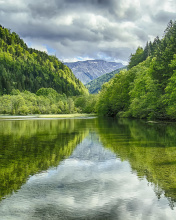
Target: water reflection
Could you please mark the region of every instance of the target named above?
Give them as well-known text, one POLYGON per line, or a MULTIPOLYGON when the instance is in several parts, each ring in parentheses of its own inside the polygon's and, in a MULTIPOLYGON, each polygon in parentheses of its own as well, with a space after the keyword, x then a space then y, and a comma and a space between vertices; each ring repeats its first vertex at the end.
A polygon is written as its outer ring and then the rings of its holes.
MULTIPOLYGON (((9 219, 27 219, 41 220, 56 219, 149 219, 175 219, 176 210, 174 209, 176 177, 175 157, 176 151, 176 145, 175 124, 149 124, 144 121, 92 119, 88 120, 64 120, 33 122, 35 125, 28 124, 21 126, 17 123, 21 130, 12 129, 8 131, 0 130, 0 134, 5 140, 7 151, 4 150, 4 154, 8 158, 13 158, 14 166, 8 166, 8 162, 4 163, 4 169, 1 165, 1 173, 6 172, 14 178, 14 184, 17 176, 24 176, 20 172, 25 173, 28 166, 30 171, 25 175, 32 175, 29 179, 24 177, 26 184, 22 185, 22 181, 18 186, 18 191, 0 203, 0 219, 4 220, 9 219), (12 157, 13 153, 8 156, 8 152, 13 152, 13 146, 16 151, 16 156, 12 157), (22 170, 15 171, 15 167, 22 167, 22 170), (25 126, 28 133, 24 132, 25 126), (53 160, 53 157, 58 159, 53 160), (32 142, 33 137, 35 141, 32 142)), ((8 125, 11 129, 12 124, 8 125)), ((3 150, 3 145, 2 143, 1 148, 3 150)))
POLYGON ((176 123, 147 123, 144 121, 124 119, 121 119, 115 122, 108 120, 101 121, 101 126, 99 126, 99 130, 100 138, 102 142, 107 148, 112 150, 122 161, 124 160, 129 161, 132 168, 133 172, 135 172, 139 178, 146 178, 150 183, 154 183, 155 187, 155 192, 159 200, 162 194, 168 198, 170 207, 173 208, 174 204, 176 200, 176 123), (107 128, 111 126, 111 129, 101 129, 103 128, 107 128))
POLYGON ((87 131, 84 121, 80 120, 72 120, 38 121, 0 121, 0 200, 4 198, 21 187, 21 185, 25 183, 29 176, 45 170, 52 166, 57 166, 62 159, 66 158, 70 155, 77 144, 81 142, 86 135, 87 131), (80 129, 81 126, 85 129, 80 129))

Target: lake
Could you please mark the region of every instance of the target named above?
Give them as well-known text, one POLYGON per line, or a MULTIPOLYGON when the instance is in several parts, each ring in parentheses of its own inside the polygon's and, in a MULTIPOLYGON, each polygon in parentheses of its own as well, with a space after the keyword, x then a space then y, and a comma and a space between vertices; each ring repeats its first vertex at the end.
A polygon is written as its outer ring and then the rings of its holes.
POLYGON ((126 220, 130 219, 155 220, 175 219, 176 211, 176 123, 167 123, 161 122, 157 123, 140 120, 120 119, 88 117, 80 118, 61 119, 47 118, 23 118, 0 119, 0 220, 28 220, 89 219, 105 220, 108 219, 126 220))

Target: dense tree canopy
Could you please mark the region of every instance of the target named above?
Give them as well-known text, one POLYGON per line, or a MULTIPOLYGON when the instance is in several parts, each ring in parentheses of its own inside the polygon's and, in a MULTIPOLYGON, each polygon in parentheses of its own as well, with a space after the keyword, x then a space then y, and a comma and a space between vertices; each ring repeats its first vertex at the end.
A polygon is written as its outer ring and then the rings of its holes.
POLYGON ((157 36, 153 41, 146 44, 145 48, 138 47, 135 54, 131 55, 128 67, 128 71, 122 71, 114 78, 103 86, 98 98, 97 109, 100 114, 109 115, 116 115, 124 117, 147 118, 170 119, 176 119, 176 88, 175 90, 176 82, 176 22, 170 21, 161 40, 157 36))
POLYGON ((28 47, 20 37, 15 33, 1 26, 0 27, 0 95, 5 94, 9 94, 13 89, 17 89, 21 91, 27 90, 34 93, 42 87, 47 88, 51 88, 55 89, 59 93, 65 93, 67 96, 88 94, 87 90, 84 86, 74 75, 71 70, 54 56, 50 56, 46 53, 28 47))
POLYGON ((64 94, 60 94, 55 91, 54 89, 50 88, 40 88, 35 94, 28 91, 21 92, 18 90, 13 89, 10 95, 6 95, 0 96, 0 114, 20 115, 37 114, 60 114, 81 113, 91 113, 96 111, 95 106, 96 106, 97 96, 93 95, 83 95, 68 97, 64 94))
POLYGON ((115 74, 119 73, 122 69, 126 69, 126 67, 122 67, 124 68, 120 68, 109 73, 107 73, 93 80, 85 85, 88 89, 90 94, 94 94, 98 93, 101 89, 102 85, 106 82, 110 81, 110 79, 112 79, 115 75, 115 74))

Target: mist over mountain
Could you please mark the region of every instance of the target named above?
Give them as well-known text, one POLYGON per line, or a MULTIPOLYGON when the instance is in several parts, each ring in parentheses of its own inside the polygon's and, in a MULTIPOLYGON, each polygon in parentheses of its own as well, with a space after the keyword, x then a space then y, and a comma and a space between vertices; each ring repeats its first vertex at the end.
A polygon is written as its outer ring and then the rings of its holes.
POLYGON ((125 66, 121 63, 113 62, 109 62, 102 60, 88 60, 86 61, 70 62, 66 62, 65 65, 67 65, 72 71, 77 78, 84 84, 85 84, 99 77, 104 74, 108 73, 120 68, 124 67, 125 66))

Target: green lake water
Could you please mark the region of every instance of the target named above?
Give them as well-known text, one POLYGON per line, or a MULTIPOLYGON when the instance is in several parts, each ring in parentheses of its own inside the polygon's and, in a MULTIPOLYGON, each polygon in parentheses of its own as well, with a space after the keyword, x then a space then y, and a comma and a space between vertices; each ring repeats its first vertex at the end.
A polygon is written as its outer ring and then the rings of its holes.
POLYGON ((168 220, 176 219, 176 123, 153 123, 141 120, 101 118, 90 117, 92 118, 58 119, 43 118, 39 119, 26 118, 4 120, 0 119, 0 220, 37 220, 80 219, 84 220, 91 219, 104 220, 109 219, 126 220, 130 219, 135 220, 139 219, 144 220, 168 220))

